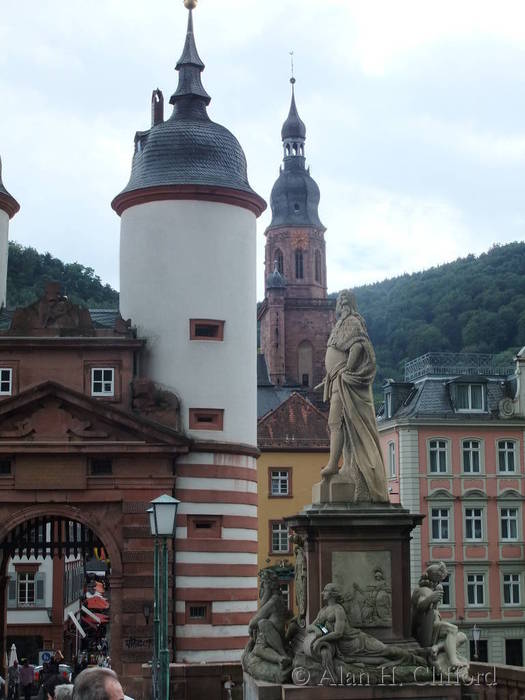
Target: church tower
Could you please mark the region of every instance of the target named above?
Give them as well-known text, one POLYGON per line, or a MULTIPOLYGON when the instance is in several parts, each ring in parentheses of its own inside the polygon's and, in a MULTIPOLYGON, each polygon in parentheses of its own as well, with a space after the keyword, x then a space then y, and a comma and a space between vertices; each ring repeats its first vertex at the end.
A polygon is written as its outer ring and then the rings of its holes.
POLYGON ((327 340, 333 320, 334 299, 327 299, 326 259, 324 234, 326 230, 320 220, 318 210, 321 192, 306 166, 305 151, 306 128, 298 113, 295 100, 295 78, 291 77, 292 90, 290 110, 281 130, 284 157, 278 178, 271 192, 272 220, 265 232, 265 299, 259 311, 261 334, 261 350, 265 357, 271 383, 279 385, 300 385, 311 389, 324 377, 324 357, 327 340))
POLYGON ((181 502, 177 519, 176 570, 177 659, 197 662, 239 660, 246 641, 247 623, 257 606, 256 345, 256 219, 267 205, 249 186, 245 153, 232 133, 210 119, 207 109, 211 99, 200 80, 204 65, 196 48, 192 14, 197 0, 183 0, 189 15, 183 52, 177 64, 178 85, 170 100, 174 112, 164 120, 162 92, 153 92, 151 128, 136 133, 130 181, 111 204, 121 218, 120 261, 120 306, 123 317, 132 319, 139 335, 148 339, 146 354, 140 373, 179 395, 184 429, 193 440, 191 453, 176 461, 176 496, 181 502))
POLYGON ((18 211, 20 207, 18 203, 5 188, 2 181, 2 164, 0 159, 0 308, 5 307, 6 303, 7 270, 8 264, 8 243, 9 221, 18 211))

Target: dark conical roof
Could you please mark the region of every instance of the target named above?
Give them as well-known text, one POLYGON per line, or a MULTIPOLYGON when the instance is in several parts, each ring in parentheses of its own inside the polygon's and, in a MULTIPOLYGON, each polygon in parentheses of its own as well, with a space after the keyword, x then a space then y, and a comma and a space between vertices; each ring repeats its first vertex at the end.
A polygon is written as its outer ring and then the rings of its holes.
POLYGON ((11 218, 17 213, 21 206, 18 203, 7 190, 4 186, 2 180, 2 163, 0 157, 0 209, 6 212, 9 216, 11 218))
POLYGON ((291 78, 292 92, 291 103, 289 113, 287 118, 283 124, 281 132, 281 136, 283 140, 291 138, 297 138, 306 139, 306 127, 304 123, 300 118, 296 107, 294 90, 295 78, 291 78))
POLYGON ((248 181, 246 157, 238 141, 228 129, 211 121, 206 110, 211 99, 202 85, 201 76, 204 66, 197 51, 194 35, 192 10, 190 8, 184 49, 175 69, 179 72, 178 87, 169 101, 174 107, 171 117, 152 126, 149 130, 137 133, 135 139, 136 148, 134 153, 130 180, 124 189, 113 201, 112 205, 118 212, 122 201, 132 192, 148 188, 178 185, 194 185, 229 188, 247 193, 256 203, 259 213, 265 209, 265 203, 252 189, 248 181))

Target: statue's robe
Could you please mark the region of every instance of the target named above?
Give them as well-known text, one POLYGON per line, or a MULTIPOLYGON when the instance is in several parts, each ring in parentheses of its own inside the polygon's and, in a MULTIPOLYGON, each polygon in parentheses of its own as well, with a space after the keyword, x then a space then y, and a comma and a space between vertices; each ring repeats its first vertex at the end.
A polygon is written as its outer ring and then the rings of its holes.
POLYGON ((375 354, 363 320, 358 314, 352 314, 340 320, 335 326, 328 342, 339 350, 347 353, 350 360, 353 347, 359 345, 357 360, 350 366, 348 362, 342 363, 339 372, 333 372, 342 403, 344 427, 351 447, 351 471, 357 468, 367 485, 371 500, 377 502, 389 502, 386 472, 379 441, 372 390, 376 369, 375 354))

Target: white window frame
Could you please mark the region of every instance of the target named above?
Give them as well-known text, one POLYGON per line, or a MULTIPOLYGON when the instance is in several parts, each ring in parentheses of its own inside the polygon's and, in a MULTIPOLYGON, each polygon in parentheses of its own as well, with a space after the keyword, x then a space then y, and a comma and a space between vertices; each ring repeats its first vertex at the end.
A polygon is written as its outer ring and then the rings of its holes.
POLYGON ((508 505, 507 504, 499 506, 499 513, 500 533, 501 541, 506 542, 517 542, 520 538, 520 527, 521 513, 520 508, 516 505, 508 505), (510 523, 515 523, 515 536, 509 536, 510 523), (504 520, 507 521, 507 536, 504 536, 504 520), (512 518, 508 512, 512 510, 516 513, 512 518), (504 515, 504 511, 507 511, 506 515, 504 515))
POLYGON ((11 396, 13 392, 13 369, 8 367, 0 367, 0 395, 5 396, 11 396), (3 388, 4 383, 8 385, 7 388, 3 388), (4 372, 6 374, 4 377, 4 372))
POLYGON ((271 468, 270 473, 270 492, 272 497, 285 497, 290 495, 290 473, 289 469, 285 469, 271 468), (274 484, 276 484, 278 488, 274 491, 274 484), (286 490, 282 490, 284 484, 286 490))
POLYGON ((17 607, 35 607, 37 598, 36 595, 36 578, 35 573, 24 572, 24 573, 17 573, 17 607), (32 600, 28 599, 30 598, 29 592, 32 587, 32 600), (24 590, 24 595, 22 598, 22 590, 24 590))
POLYGON ((514 571, 502 571, 502 605, 505 607, 518 607, 522 605, 522 577, 520 572, 514 571), (508 586, 510 602, 505 602, 505 591, 507 586, 508 586), (515 600, 515 595, 516 589, 518 594, 518 600, 515 600), (506 577, 513 580, 505 581, 506 577))
POLYGON ((478 475, 483 473, 484 460, 483 459, 483 441, 478 438, 467 438, 462 440, 461 445, 461 469, 463 474, 474 475, 478 475), (477 453, 478 467, 477 471, 472 469, 473 463, 473 455, 477 453), (466 468, 466 464, 465 457, 467 454, 469 458, 469 469, 466 468), (477 442, 477 447, 472 446, 477 442))
POLYGON ((465 599, 467 608, 480 607, 487 607, 487 601, 488 599, 486 587, 486 576, 485 572, 475 571, 466 571, 466 597, 465 599), (469 587, 474 586, 473 590, 475 602, 469 602, 469 587), (481 586, 483 600, 480 602, 478 599, 479 587, 481 586), (472 578, 473 580, 468 580, 472 578))
POLYGON ((448 594, 449 602, 447 603, 441 602, 439 606, 440 608, 444 608, 449 609, 453 607, 453 585, 452 581, 453 575, 450 569, 448 575, 445 580, 441 582, 443 589, 448 589, 448 594))
POLYGON ((481 413, 485 412, 486 399, 485 395, 486 387, 484 383, 476 382, 465 384, 460 382, 456 386, 456 412, 460 413, 464 412, 473 413, 481 413), (481 408, 472 408, 472 387, 476 387, 480 387, 481 391, 481 408), (459 390, 466 387, 467 390, 468 407, 458 407, 459 399, 459 390))
POLYGON ((390 441, 387 447, 388 451, 389 479, 395 479, 397 475, 396 458, 396 446, 394 441, 390 441))
POLYGON ((430 510, 430 538, 432 542, 449 542, 451 538, 450 527, 450 508, 446 506, 436 505, 432 504, 430 510), (442 536, 443 528, 443 524, 446 520, 447 535, 446 537, 442 536), (438 525, 438 536, 434 536, 434 525, 435 521, 438 525), (444 511, 446 514, 442 515, 444 511))
POLYGON ((289 553, 290 548, 289 541, 289 528, 284 522, 280 521, 271 523, 271 546, 270 550, 272 554, 280 554, 289 553), (274 536, 278 536, 279 540, 277 548, 274 547, 274 536))
POLYGON ((428 439, 427 444, 428 473, 434 475, 448 474, 450 470, 450 457, 449 453, 450 447, 449 440, 444 438, 439 438, 437 437, 428 439), (432 455, 436 454, 436 470, 432 470, 432 455), (441 455, 444 455, 445 469, 441 470, 441 455), (432 447, 433 443, 435 443, 436 447, 432 447))
POLYGON ((518 443, 515 439, 499 438, 496 442, 496 470, 498 474, 517 474, 519 470, 519 454, 518 443), (513 469, 508 469, 508 455, 512 453, 513 459, 513 469), (504 454, 504 468, 501 468, 500 463, 500 454, 504 454), (505 444, 504 448, 500 448, 501 444, 505 444), (508 445, 513 445, 511 450, 508 445))
POLYGON ((482 542, 484 538, 485 527, 484 520, 484 507, 476 505, 469 505, 464 507, 464 540, 470 542, 482 542), (480 537, 475 536, 476 529, 474 524, 479 520, 480 524, 480 537), (469 537, 467 533, 467 523, 471 522, 471 536, 469 537), (480 511, 479 515, 474 513, 467 515, 467 511, 479 511, 480 511))
POLYGON ((91 395, 95 397, 115 397, 115 367, 93 367, 91 370, 91 395), (95 384, 102 384, 102 391, 95 391, 95 384), (102 372, 101 379, 95 379, 95 372, 102 372), (111 379, 109 380, 104 377, 106 372, 111 372, 111 379), (111 387, 108 391, 103 387, 107 382, 111 387))
POLYGON ((385 398, 385 406, 386 418, 391 418, 392 416, 392 394, 390 391, 386 393, 385 398))

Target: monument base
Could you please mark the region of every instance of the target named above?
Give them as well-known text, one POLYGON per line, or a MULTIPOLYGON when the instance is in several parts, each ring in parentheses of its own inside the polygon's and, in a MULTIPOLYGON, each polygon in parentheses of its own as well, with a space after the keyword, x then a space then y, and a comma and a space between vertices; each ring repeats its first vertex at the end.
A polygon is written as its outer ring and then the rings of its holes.
POLYGON ((400 505, 385 503, 351 503, 334 502, 313 504, 306 507, 297 515, 285 518, 289 527, 304 538, 307 564, 307 624, 313 622, 322 606, 322 591, 328 583, 336 583, 345 600, 344 605, 351 625, 363 630, 386 643, 400 644, 411 640, 410 617, 411 594, 410 575, 410 533, 423 519, 422 515, 411 513, 400 505))
POLYGON ((244 673, 244 700, 366 700, 371 699, 378 700, 459 700, 462 696, 462 690, 460 686, 452 685, 416 685, 390 685, 386 684, 381 686, 347 685, 332 686, 326 685, 307 686, 295 685, 281 685, 261 682, 244 673))

